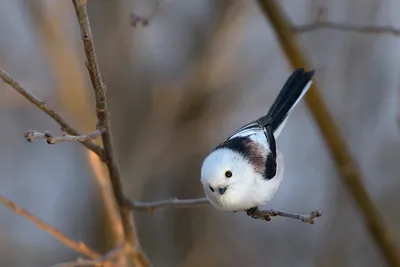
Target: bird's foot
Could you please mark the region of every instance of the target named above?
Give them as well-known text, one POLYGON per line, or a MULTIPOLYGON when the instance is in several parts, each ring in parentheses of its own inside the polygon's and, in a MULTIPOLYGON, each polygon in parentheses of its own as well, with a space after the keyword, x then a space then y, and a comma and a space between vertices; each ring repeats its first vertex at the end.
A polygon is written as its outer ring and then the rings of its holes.
POLYGON ((270 214, 267 213, 267 214, 261 212, 258 208, 259 207, 254 207, 247 210, 246 211, 247 215, 254 219, 260 219, 268 222, 269 220, 270 222, 271 218, 270 214))

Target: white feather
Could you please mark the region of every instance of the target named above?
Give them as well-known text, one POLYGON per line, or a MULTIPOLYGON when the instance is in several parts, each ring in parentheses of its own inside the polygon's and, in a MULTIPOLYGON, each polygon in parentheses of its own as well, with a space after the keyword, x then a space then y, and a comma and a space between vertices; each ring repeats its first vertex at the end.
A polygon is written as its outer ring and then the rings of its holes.
MULTIPOLYGON (((283 178, 283 160, 280 151, 277 155, 277 172, 275 177, 269 180, 265 179, 262 175, 254 171, 253 166, 239 153, 227 148, 219 149, 212 152, 205 158, 201 171, 201 181, 206 195, 212 205, 217 209, 227 211, 240 211, 249 209, 266 203, 272 199, 278 189, 283 178), (226 192, 222 195, 218 193, 218 187, 227 187, 226 192), (233 174, 231 178, 225 178, 225 171, 230 170, 233 174), (214 188, 214 193, 210 188, 214 188)), ((265 157, 269 150, 264 133, 261 131, 253 131, 250 138, 254 141, 261 145, 264 149, 265 157)))
MULTIPOLYGON (((276 175, 271 179, 265 179, 261 173, 254 171, 254 166, 241 154, 228 148, 219 148, 210 153, 204 160, 201 171, 201 181, 206 195, 213 206, 217 209, 227 211, 238 211, 247 210, 269 202, 277 191, 283 179, 283 175, 284 167, 282 154, 277 150, 277 166, 276 175), (228 169, 233 175, 229 178, 225 177, 225 173, 228 169), (226 191, 222 194, 218 192, 218 188, 226 187, 226 191)), ((271 152, 264 131, 257 122, 252 122, 242 127, 233 135, 229 139, 237 137, 248 137, 262 147, 263 155, 264 158, 271 152)), ((286 115, 285 119, 281 123, 274 133, 275 139, 277 139, 285 125, 291 112, 307 92, 313 82, 309 80, 301 94, 286 115)))

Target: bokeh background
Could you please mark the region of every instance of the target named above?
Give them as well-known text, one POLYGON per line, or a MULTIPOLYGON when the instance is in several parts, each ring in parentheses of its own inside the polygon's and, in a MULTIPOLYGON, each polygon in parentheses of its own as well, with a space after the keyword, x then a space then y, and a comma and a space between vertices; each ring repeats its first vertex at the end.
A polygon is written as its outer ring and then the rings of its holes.
MULTIPOLYGON (((243 124, 265 113, 291 71, 288 62, 279 46, 273 30, 254 1, 238 0, 164 0, 155 10, 156 0, 88 0, 88 9, 101 71, 106 84, 115 146, 123 177, 125 191, 129 197, 142 201, 160 200, 174 196, 181 198, 204 197, 199 175, 202 160, 213 146, 243 124), (130 19, 132 13, 143 18, 151 18, 147 26, 132 26, 130 19)), ((280 190, 267 207, 302 213, 321 208, 325 214, 313 226, 293 220, 277 218, 268 223, 251 219, 244 214, 219 212, 211 207, 194 209, 164 210, 153 213, 134 213, 141 243, 155 266, 272 266, 276 267, 297 266, 386 266, 356 206, 341 182, 328 150, 312 117, 303 101, 291 116, 277 143, 286 160, 285 178, 280 190)), ((364 183, 387 223, 393 240, 399 245, 400 235, 400 172, 399 101, 400 37, 389 33, 369 34, 343 30, 319 29, 299 33, 299 41, 316 71, 316 77, 326 102, 362 171, 364 183)), ((0 83, 0 192, 74 239, 83 241, 103 253, 112 248, 112 240, 96 173, 97 163, 81 145, 73 143, 61 143, 50 147, 42 139, 27 144, 22 135, 28 129, 60 133, 59 126, 4 83, 0 83)), ((79 29, 71 1, 33 0, 0 0, 0 65, 27 88, 56 109, 83 133, 95 129, 93 94, 85 67, 79 29)), ((9 267, 46 266, 76 259, 79 255, 7 208, 0 206, 0 265, 9 267)), ((295 26, 313 23, 323 7, 326 20, 351 25, 400 25, 399 2, 392 0, 329 1, 325 0, 284 0, 279 1, 295 26)))

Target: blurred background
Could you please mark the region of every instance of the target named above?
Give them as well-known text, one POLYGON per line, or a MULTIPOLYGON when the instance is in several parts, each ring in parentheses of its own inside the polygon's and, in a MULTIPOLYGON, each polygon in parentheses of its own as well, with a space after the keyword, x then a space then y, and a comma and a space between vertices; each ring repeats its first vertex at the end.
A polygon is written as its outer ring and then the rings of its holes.
MULTIPOLYGON (((204 196, 199 175, 202 160, 212 147, 239 127, 265 113, 291 71, 288 62, 279 46, 273 30, 254 0, 163 0, 88 0, 88 9, 101 71, 106 84, 115 146, 123 177, 125 191, 130 198, 142 201, 160 200, 171 197, 195 198, 204 196), (149 25, 132 25, 131 18, 149 18, 149 25)), ((387 266, 368 232, 357 208, 341 182, 328 150, 303 100, 292 114, 277 144, 286 161, 285 178, 280 189, 268 207, 301 213, 321 208, 325 214, 312 225, 278 217, 268 223, 251 219, 244 214, 220 212, 211 207, 191 209, 170 209, 149 213, 136 212, 135 217, 142 245, 155 266, 272 266, 276 267, 291 266, 387 266)), ((321 87, 323 96, 363 174, 363 181, 391 231, 392 238, 399 246, 400 236, 400 174, 399 101, 400 37, 389 33, 368 34, 344 30, 318 29, 299 33, 299 41, 316 71, 316 79, 321 87)), ((0 193, 76 240, 82 240, 95 249, 105 252, 112 248, 112 236, 98 182, 99 166, 95 158, 78 143, 61 143, 50 147, 43 139, 28 143, 23 138, 24 131, 32 129, 60 134, 59 126, 46 115, 27 101, 8 85, 0 82, 0 193)), ((89 133, 95 129, 93 94, 84 63, 85 59, 76 17, 71 1, 31 0, 0 0, 0 65, 27 88, 58 111, 82 132, 89 133)), ((75 259, 80 256, 28 221, 1 205, 0 210, 0 265, 9 267, 48 266, 75 259)), ((399 2, 392 0, 329 1, 325 0, 284 0, 279 2, 295 26, 313 23, 324 8, 325 20, 348 25, 400 25, 399 2)))

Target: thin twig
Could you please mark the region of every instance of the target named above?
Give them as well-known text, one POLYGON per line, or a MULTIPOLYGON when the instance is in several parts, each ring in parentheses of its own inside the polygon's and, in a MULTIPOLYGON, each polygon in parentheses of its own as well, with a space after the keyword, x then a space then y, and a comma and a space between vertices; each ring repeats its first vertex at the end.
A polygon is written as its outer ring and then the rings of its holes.
POLYGON ((272 216, 273 217, 279 216, 302 221, 302 222, 310 224, 314 224, 315 223, 315 219, 322 216, 322 211, 318 210, 310 212, 310 214, 309 215, 305 215, 288 212, 274 209, 268 210, 259 210, 258 208, 254 208, 247 211, 247 215, 253 218, 254 219, 259 219, 267 221, 270 221, 272 216))
POLYGON ((98 129, 91 134, 87 135, 78 135, 80 136, 68 135, 54 136, 49 132, 47 131, 43 133, 35 131, 36 130, 30 130, 25 133, 24 136, 28 142, 32 142, 33 139, 46 139, 47 143, 50 144, 55 144, 59 142, 65 141, 80 142, 84 142, 89 140, 93 140, 100 136, 102 132, 102 130, 98 129))
POLYGON ((151 11, 150 15, 144 16, 139 15, 134 12, 133 11, 130 15, 130 25, 135 28, 140 24, 145 27, 149 25, 150 22, 158 13, 161 7, 163 0, 156 0, 154 5, 151 11))
POLYGON ((124 230, 127 253, 137 267, 146 267, 151 265, 139 242, 136 231, 136 227, 133 220, 133 215, 130 209, 126 205, 126 198, 123 191, 119 167, 115 157, 112 141, 112 136, 106 102, 106 87, 102 79, 97 59, 93 42, 93 38, 86 8, 86 1, 82 0, 72 0, 76 13, 81 32, 85 52, 87 60, 87 67, 91 80, 95 95, 96 105, 96 113, 98 121, 98 127, 106 129, 102 134, 102 139, 104 147, 105 161, 107 165, 115 197, 119 207, 124 230))
POLYGON ((90 260, 84 259, 79 259, 76 261, 66 262, 54 265, 51 267, 104 267, 116 267, 117 265, 110 263, 109 264, 109 259, 90 260))
MULTIPOLYGON (((24 87, 11 77, 12 76, 2 69, 0 69, 0 77, 4 82, 8 84, 12 87, 20 94, 33 104, 52 118, 61 126, 64 131, 71 135, 76 136, 82 135, 73 128, 55 111, 49 108, 45 102, 45 101, 41 100, 32 93, 25 89, 24 87)), ((91 150, 95 153, 104 161, 103 152, 103 148, 90 140, 85 141, 81 142, 84 146, 91 150)))
POLYGON ((363 25, 352 25, 341 23, 335 22, 322 21, 309 24, 293 26, 293 30, 300 33, 303 32, 308 32, 320 29, 330 29, 344 31, 355 32, 369 34, 389 34, 393 35, 398 36, 400 35, 400 29, 396 28, 392 26, 385 26, 367 25, 361 26, 363 25))
MULTIPOLYGON (((152 212, 160 209, 169 208, 194 208, 207 206, 211 205, 207 198, 187 199, 182 199, 173 198, 165 200, 150 202, 146 202, 130 201, 130 208, 136 211, 145 211, 152 212)), ((277 210, 275 209, 261 210, 257 208, 254 208, 248 211, 247 210, 247 215, 255 219, 260 219, 264 220, 269 221, 271 217, 279 216, 293 219, 300 220, 306 223, 313 224, 315 218, 322 216, 322 211, 314 211, 309 214, 311 215, 304 215, 277 210)))
POLYGON ((97 259, 101 257, 101 254, 95 251, 82 242, 77 242, 72 240, 66 236, 58 230, 44 222, 28 211, 21 208, 13 202, 4 197, 0 195, 0 202, 8 207, 14 211, 15 213, 24 217, 35 224, 39 228, 44 231, 48 233, 70 248, 87 256, 92 259, 97 259))
POLYGON ((77 261, 61 263, 56 265, 50 266, 53 267, 100 267, 105 266, 105 263, 101 261, 97 260, 77 260, 77 261))
POLYGON ((351 25, 343 23, 333 22, 326 21, 327 10, 323 7, 318 10, 317 16, 314 22, 309 24, 293 26, 292 30, 299 33, 312 31, 320 29, 329 29, 336 30, 353 32, 369 34, 391 34, 396 36, 400 35, 400 29, 394 27, 389 25, 382 26, 372 25, 351 25))
POLYGON ((152 212, 158 209, 169 208, 193 208, 198 207, 205 206, 210 204, 207 198, 189 199, 182 199, 173 198, 165 200, 150 202, 144 202, 132 201, 130 202, 130 206, 133 210, 138 211, 148 211, 152 212))
POLYGON ((77 261, 61 263, 51 266, 54 267, 91 267, 89 266, 96 267, 102 267, 100 266, 109 267, 114 267, 121 266, 114 263, 113 264, 113 260, 123 253, 124 249, 124 247, 122 243, 121 245, 117 247, 100 258, 95 260, 79 259, 77 261))
MULTIPOLYGON (((400 267, 400 255, 382 216, 369 195, 362 181, 361 173, 346 144, 329 111, 326 106, 316 82, 315 81, 305 96, 306 102, 317 124, 335 162, 341 174, 340 177, 359 208, 371 234, 375 242, 380 249, 389 266, 396 267, 400 267)), ((311 65, 304 54, 297 39, 289 20, 279 4, 274 0, 258 0, 259 5, 275 31, 278 41, 292 68, 297 68, 302 67, 307 69, 311 69, 311 65)))

